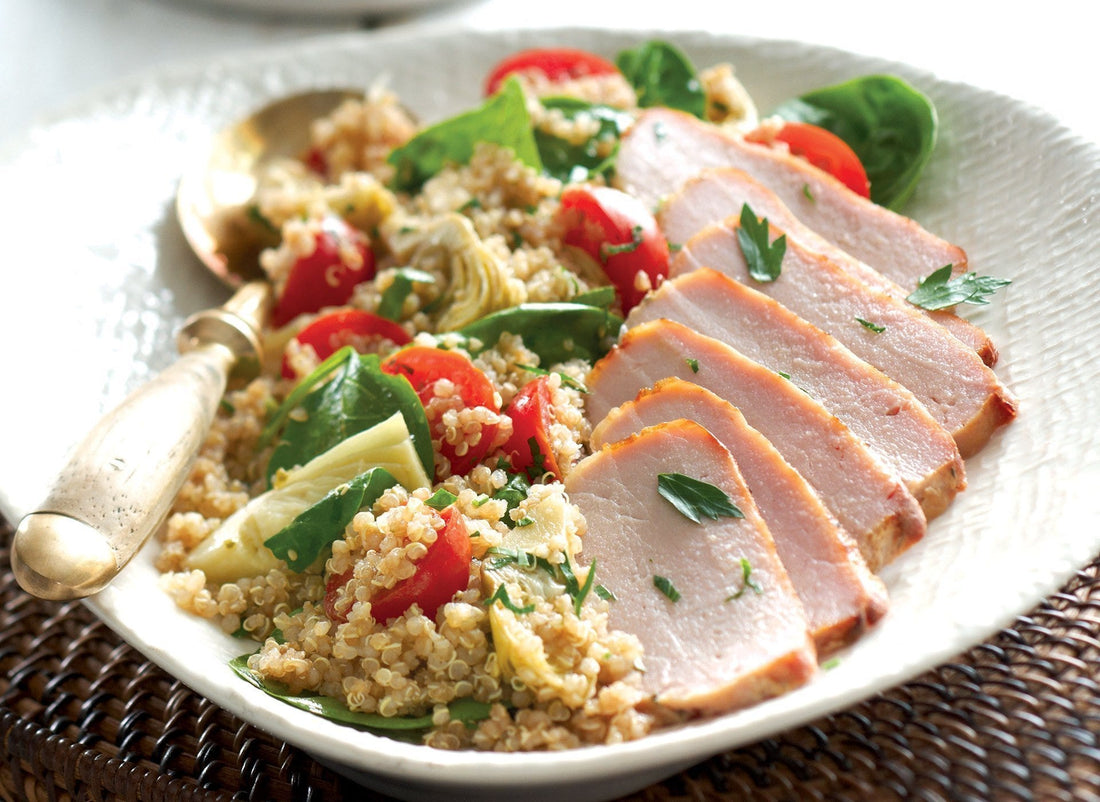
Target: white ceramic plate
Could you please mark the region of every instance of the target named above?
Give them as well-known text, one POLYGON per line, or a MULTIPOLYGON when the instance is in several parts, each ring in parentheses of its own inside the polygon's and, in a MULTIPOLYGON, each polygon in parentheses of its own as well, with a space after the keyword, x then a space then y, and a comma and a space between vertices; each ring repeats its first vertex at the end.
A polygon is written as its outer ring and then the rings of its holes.
MULTIPOLYGON (((1087 224, 1096 213, 1100 152, 1036 109, 973 87, 951 84, 898 65, 790 42, 765 42, 698 34, 674 37, 700 66, 729 59, 763 110, 810 87, 886 69, 903 75, 933 97, 941 115, 943 136, 910 212, 926 226, 968 249, 973 269, 1014 281, 990 306, 968 312, 1001 346, 999 373, 1020 398, 1021 417, 968 464, 970 487, 918 545, 884 572, 893 600, 888 618, 808 687, 750 710, 654 735, 640 742, 553 754, 508 755, 440 752, 360 734, 275 702, 232 676, 226 662, 242 644, 177 611, 157 588, 151 548, 142 552, 114 585, 88 603, 111 627, 164 668, 225 708, 375 788, 402 797, 554 798, 565 789, 574 800, 608 798, 640 788, 708 756, 814 719, 909 679, 990 635, 1048 594, 1100 550, 1100 429, 1095 422, 1100 403, 1100 286, 1097 274, 1100 228, 1087 224)), ((394 31, 348 36, 163 71, 97 96, 34 131, 0 161, 0 218, 8 235, 0 292, 0 364, 5 383, 0 420, 0 503, 12 520, 37 504, 66 449, 110 406, 173 358, 173 333, 186 314, 225 298, 224 290, 191 259, 171 214, 178 172, 213 130, 268 99, 311 85, 366 85, 384 74, 411 107, 429 121, 471 105, 488 65, 507 52, 537 43, 567 43, 612 55, 645 35, 577 30, 491 34, 468 31, 415 35, 394 31)))
POLYGON ((318 18, 328 19, 387 14, 412 13, 451 3, 456 0, 177 0, 186 4, 254 13, 267 16, 276 15, 299 19, 318 18))

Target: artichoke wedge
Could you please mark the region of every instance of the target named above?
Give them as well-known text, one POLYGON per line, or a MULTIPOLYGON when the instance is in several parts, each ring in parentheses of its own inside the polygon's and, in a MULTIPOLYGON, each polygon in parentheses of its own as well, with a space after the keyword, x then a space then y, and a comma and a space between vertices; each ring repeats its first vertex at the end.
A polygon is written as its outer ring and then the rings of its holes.
POLYGON ((341 442, 301 466, 280 474, 274 488, 262 493, 229 517, 190 553, 185 563, 187 568, 203 570, 208 581, 221 584, 241 578, 261 575, 284 564, 264 543, 331 492, 372 468, 382 468, 408 490, 430 486, 430 480, 424 470, 401 413, 395 415, 341 442))

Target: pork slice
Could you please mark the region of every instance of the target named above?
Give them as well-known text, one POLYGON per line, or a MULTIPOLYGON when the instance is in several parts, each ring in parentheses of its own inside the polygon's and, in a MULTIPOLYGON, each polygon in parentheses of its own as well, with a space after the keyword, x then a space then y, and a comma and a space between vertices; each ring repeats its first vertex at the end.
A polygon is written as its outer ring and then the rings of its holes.
POLYGON ((781 374, 822 404, 868 446, 884 465, 905 482, 929 519, 942 512, 965 485, 963 463, 954 440, 912 393, 855 355, 831 336, 764 294, 717 271, 705 267, 666 281, 631 311, 626 321, 627 328, 652 320, 671 319, 732 346, 743 355, 781 374))
POLYGON ((919 504, 901 479, 887 469, 849 429, 814 399, 774 371, 751 360, 729 346, 672 320, 657 320, 628 329, 610 353, 597 362, 589 376, 586 404, 590 419, 597 424, 614 408, 634 399, 640 391, 665 378, 678 377, 699 384, 739 408, 749 424, 762 433, 814 487, 842 525, 854 537, 871 570, 875 571, 919 540, 926 532, 926 520, 919 504))
POLYGON ((636 399, 613 410, 594 429, 590 438, 593 450, 627 438, 649 426, 680 419, 691 420, 702 425, 729 450, 773 538, 779 556, 806 611, 819 659, 852 642, 883 616, 889 604, 884 584, 871 572, 850 535, 846 533, 806 479, 787 462, 767 438, 748 425, 743 415, 731 404, 698 385, 675 377, 659 381, 652 390, 642 392, 636 399))
POLYGON ((588 521, 582 552, 596 566, 598 580, 616 596, 609 606, 609 625, 637 635, 645 649, 643 687, 661 704, 673 709, 714 714, 741 708, 804 684, 816 671, 816 658, 803 607, 778 556, 772 539, 728 451, 699 424, 681 420, 656 426, 597 452, 579 462, 566 480, 566 491, 588 521), (686 517, 658 492, 658 475, 682 474, 707 483, 724 492, 745 517, 700 518, 699 524, 686 517), (667 578, 680 597, 675 601, 656 587, 657 577, 667 578))
POLYGON ((906 303, 864 287, 827 258, 803 248, 798 242, 788 240, 779 277, 774 282, 759 282, 751 278, 737 239, 738 221, 730 219, 699 232, 674 257, 669 273, 680 276, 702 268, 712 268, 765 294, 847 346, 849 350, 908 389, 954 438, 963 459, 980 451, 998 428, 1015 419, 1016 400, 979 356, 906 303), (883 329, 877 333, 863 324, 860 320, 883 329))
POLYGON ((963 273, 968 260, 964 251, 923 229, 917 222, 878 205, 852 191, 829 174, 783 151, 745 141, 742 137, 680 111, 653 107, 642 112, 622 139, 616 162, 616 181, 620 187, 655 206, 695 174, 708 167, 735 167, 745 171, 776 193, 798 218, 819 234, 904 287, 915 287, 918 281, 948 263, 963 273))
MULTIPOLYGON (((786 234, 788 240, 811 252, 822 255, 872 290, 889 295, 911 307, 906 299, 913 288, 906 289, 818 234, 798 219, 776 194, 742 170, 734 168, 710 168, 694 176, 664 200, 658 213, 658 219, 662 232, 670 242, 682 245, 708 226, 739 216, 743 205, 747 204, 757 218, 764 218, 786 234)), ((950 310, 930 311, 912 307, 914 311, 934 320, 977 353, 988 366, 995 365, 998 356, 996 346, 982 329, 950 310)))

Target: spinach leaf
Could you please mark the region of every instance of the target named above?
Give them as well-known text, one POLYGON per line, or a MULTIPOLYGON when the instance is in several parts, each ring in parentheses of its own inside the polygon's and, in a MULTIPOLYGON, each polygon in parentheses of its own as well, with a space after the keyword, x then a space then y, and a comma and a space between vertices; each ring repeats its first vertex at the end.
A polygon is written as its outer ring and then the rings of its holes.
POLYGON ((409 267, 396 269, 391 285, 382 294, 377 309, 377 315, 393 321, 399 321, 405 300, 412 291, 414 282, 434 284, 435 280, 433 275, 424 271, 409 267))
POLYGON ((636 48, 619 52, 615 64, 637 92, 639 107, 665 106, 687 112, 701 119, 705 118, 706 100, 705 93, 699 82, 695 68, 685 54, 666 41, 650 41, 636 48))
POLYGON ((585 304, 565 302, 523 304, 493 313, 462 328, 459 333, 469 338, 478 338, 485 349, 494 346, 504 332, 522 335, 524 346, 539 355, 541 365, 553 365, 576 357, 594 362, 609 351, 623 323, 622 319, 602 308, 585 304))
POLYGON ((334 540, 342 535, 346 527, 360 510, 371 505, 386 491, 399 482, 384 468, 375 467, 327 493, 321 500, 298 515, 290 524, 264 541, 264 545, 287 564, 292 571, 302 572, 314 562, 324 549, 330 546, 334 540))
POLYGON ((872 201, 893 209, 900 208, 910 197, 935 145, 938 131, 938 120, 935 108, 930 99, 899 77, 888 75, 870 75, 812 91, 779 106, 774 113, 786 119, 811 123, 827 129, 845 141, 859 157, 868 175, 872 201))
POLYGON ((588 116, 598 122, 598 129, 595 135, 587 141, 578 144, 564 139, 540 128, 536 129, 534 133, 544 172, 566 183, 583 181, 595 176, 608 175, 613 168, 618 141, 632 121, 632 117, 625 112, 606 105, 593 104, 573 97, 554 97, 541 100, 545 108, 559 111, 569 121, 588 116), (600 155, 600 145, 608 140, 617 143, 610 154, 600 155))
POLYGON ((615 300, 615 291, 614 287, 608 286, 600 286, 592 289, 571 298, 572 303, 594 306, 604 309, 608 309, 615 300))
POLYGON ((449 164, 467 164, 479 142, 495 143, 512 149, 519 160, 537 170, 542 170, 523 91, 514 77, 507 80, 502 88, 479 107, 442 121, 424 129, 403 145, 393 150, 386 160, 396 169, 391 187, 397 191, 415 192, 429 179, 449 164))
MULTIPOLYGON (((247 666, 248 655, 242 655, 230 661, 230 667, 240 678, 271 696, 297 708, 338 723, 392 737, 419 742, 417 735, 431 728, 433 717, 431 713, 419 716, 388 717, 377 714, 354 711, 337 699, 316 694, 292 692, 284 683, 260 677, 247 666)), ((468 698, 452 701, 448 706, 452 720, 460 721, 469 726, 490 716, 491 705, 468 698)))
POLYGON ((382 373, 378 354, 359 355, 347 346, 329 358, 339 357, 328 382, 300 397, 292 393, 276 416, 287 421, 279 442, 272 453, 267 472, 269 482, 279 468, 288 468, 303 464, 350 436, 385 420, 398 411, 402 414, 427 475, 434 476, 434 455, 428 423, 420 400, 406 378, 382 373), (301 414, 291 414, 297 408, 301 414))

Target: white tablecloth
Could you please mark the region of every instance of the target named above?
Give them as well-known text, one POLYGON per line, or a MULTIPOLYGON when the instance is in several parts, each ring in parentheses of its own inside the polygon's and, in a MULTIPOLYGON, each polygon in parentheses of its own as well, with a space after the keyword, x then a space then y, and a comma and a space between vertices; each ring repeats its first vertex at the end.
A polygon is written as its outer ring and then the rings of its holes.
MULTIPOLYGON (((1092 3, 1055 0, 1036 6, 931 0, 904 4, 847 0, 828 3, 789 0, 783 3, 717 3, 712 0, 678 0, 674 3, 627 0, 556 0, 552 4, 519 0, 487 0, 447 3, 427 9, 418 1, 419 13, 391 12, 381 17, 366 10, 312 15, 258 14, 233 5, 254 5, 258 0, 0 0, 0 141, 5 140, 91 90, 169 61, 197 59, 370 25, 468 25, 490 28, 587 24, 659 30, 696 28, 771 38, 787 38, 837 46, 852 51, 904 61, 948 79, 967 82, 1030 102, 1047 110, 1085 136, 1100 142, 1100 106, 1095 99, 1095 29, 1090 20, 1092 3)), ((371 0, 322 0, 327 3, 370 8, 371 0)), ((309 9, 312 0, 300 0, 300 8, 309 9)), ((278 7, 289 0, 268 0, 278 7)))

